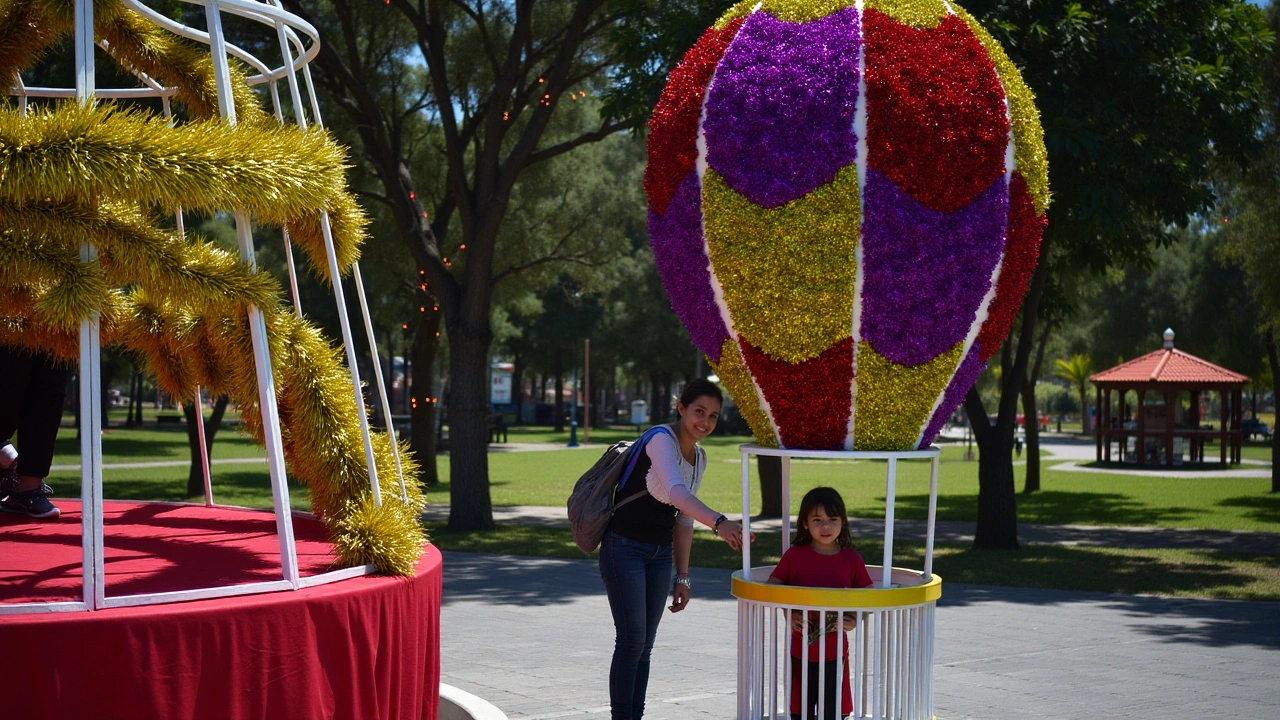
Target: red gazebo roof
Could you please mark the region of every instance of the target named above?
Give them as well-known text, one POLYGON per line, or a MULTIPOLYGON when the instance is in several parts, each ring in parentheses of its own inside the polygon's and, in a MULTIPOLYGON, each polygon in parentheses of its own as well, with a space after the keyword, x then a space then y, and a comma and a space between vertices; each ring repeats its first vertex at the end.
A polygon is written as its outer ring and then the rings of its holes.
POLYGON ((1153 352, 1091 376, 1090 381, 1094 383, 1118 383, 1135 384, 1158 383, 1197 384, 1243 384, 1249 382, 1250 378, 1174 348, 1165 348, 1153 352))

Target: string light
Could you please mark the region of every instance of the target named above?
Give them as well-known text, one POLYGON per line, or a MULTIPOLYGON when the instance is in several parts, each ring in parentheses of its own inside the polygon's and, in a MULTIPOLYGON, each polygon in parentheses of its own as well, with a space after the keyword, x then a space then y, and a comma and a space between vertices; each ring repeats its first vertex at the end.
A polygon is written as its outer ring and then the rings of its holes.
POLYGON ((546 80, 542 77, 538 78, 538 84, 543 84, 545 81, 546 80))
POLYGON ((408 323, 402 323, 402 330, 407 330, 409 326, 408 327, 408 323))
POLYGON ((465 251, 466 249, 466 244, 464 243, 460 245, 460 251, 465 251))
POLYGON ((504 111, 503 114, 503 118, 502 116, 503 121, 509 121, 510 117, 510 115, 509 111, 504 111))
POLYGON ((416 198, 416 192, 414 191, 410 191, 409 196, 411 200, 416 198))

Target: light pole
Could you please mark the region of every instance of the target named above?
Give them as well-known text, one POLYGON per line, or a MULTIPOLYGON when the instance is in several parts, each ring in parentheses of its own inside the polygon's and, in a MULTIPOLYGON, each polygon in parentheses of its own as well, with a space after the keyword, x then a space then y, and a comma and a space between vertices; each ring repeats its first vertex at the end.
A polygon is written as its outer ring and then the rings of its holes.
POLYGON ((577 436, 577 422, 576 418, 578 402, 578 370, 575 364, 573 378, 573 397, 570 422, 570 437, 568 445, 569 449, 578 447, 577 436))

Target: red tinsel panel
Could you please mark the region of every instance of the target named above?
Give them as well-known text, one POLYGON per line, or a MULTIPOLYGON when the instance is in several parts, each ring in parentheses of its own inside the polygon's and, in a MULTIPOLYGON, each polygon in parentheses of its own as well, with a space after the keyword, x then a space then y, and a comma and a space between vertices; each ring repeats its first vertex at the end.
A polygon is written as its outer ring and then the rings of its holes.
POLYGON ((864 17, 868 111, 868 158, 870 166, 888 175, 895 184, 927 208, 948 213, 966 205, 1004 173, 1009 127, 1002 87, 987 52, 960 17, 949 16, 935 29, 917 30, 904 25, 875 10, 868 10, 864 17))
POLYGON ((988 316, 979 332, 978 341, 981 361, 985 363, 996 353, 1008 334, 1014 322, 1038 259, 1040 246, 1047 223, 1047 216, 1036 216, 1034 202, 1022 173, 1014 171, 1010 185, 1010 203, 1008 231, 997 290, 988 310, 988 316))
POLYGON ((743 339, 739 339, 745 361, 770 407, 783 445, 792 448, 843 450, 851 411, 851 395, 853 352, 852 338, 845 338, 816 357, 796 364, 787 363, 770 357, 743 339))
POLYGON ((696 139, 705 91, 723 54, 746 18, 735 18, 721 30, 709 28, 673 71, 649 122, 648 159, 644 181, 651 209, 660 215, 664 214, 682 179, 695 168, 697 153, 696 139))

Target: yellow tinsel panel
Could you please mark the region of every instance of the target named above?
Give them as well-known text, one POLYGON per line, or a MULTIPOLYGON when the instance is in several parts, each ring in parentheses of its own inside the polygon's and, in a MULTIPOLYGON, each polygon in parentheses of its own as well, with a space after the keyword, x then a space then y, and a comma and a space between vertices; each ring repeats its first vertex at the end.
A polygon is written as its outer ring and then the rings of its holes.
POLYGON ((704 178, 703 197, 704 226, 711 264, 724 289, 724 297, 738 334, 773 358, 795 364, 816 356, 850 334, 856 267, 855 252, 861 227, 856 167, 852 164, 839 171, 835 179, 805 196, 775 209, 762 208, 733 191, 719 175, 709 169, 704 178))
POLYGON ((914 367, 902 366, 882 357, 866 341, 859 343, 856 358, 854 437, 854 450, 901 451, 914 449, 924 423, 928 421, 935 401, 945 389, 956 369, 963 349, 963 342, 925 363, 914 367))
POLYGON ((712 363, 708 357, 709 363, 733 399, 740 413, 747 422, 758 444, 764 447, 778 447, 778 441, 771 423, 760 405, 758 394, 735 339, 725 339, 722 349, 720 363, 712 363))
POLYGON ((865 0, 864 10, 875 10, 903 24, 916 29, 931 29, 936 27, 949 15, 948 4, 943 0, 865 0))
POLYGON ((996 69, 997 75, 1004 88, 1010 113, 1015 152, 1015 168, 1023 174, 1035 206, 1037 215, 1043 217, 1051 200, 1048 173, 1047 151, 1044 142, 1044 134, 1033 91, 1027 86, 1015 64, 1011 61, 1000 44, 963 8, 955 6, 956 14, 966 22, 975 36, 985 48, 996 69))

